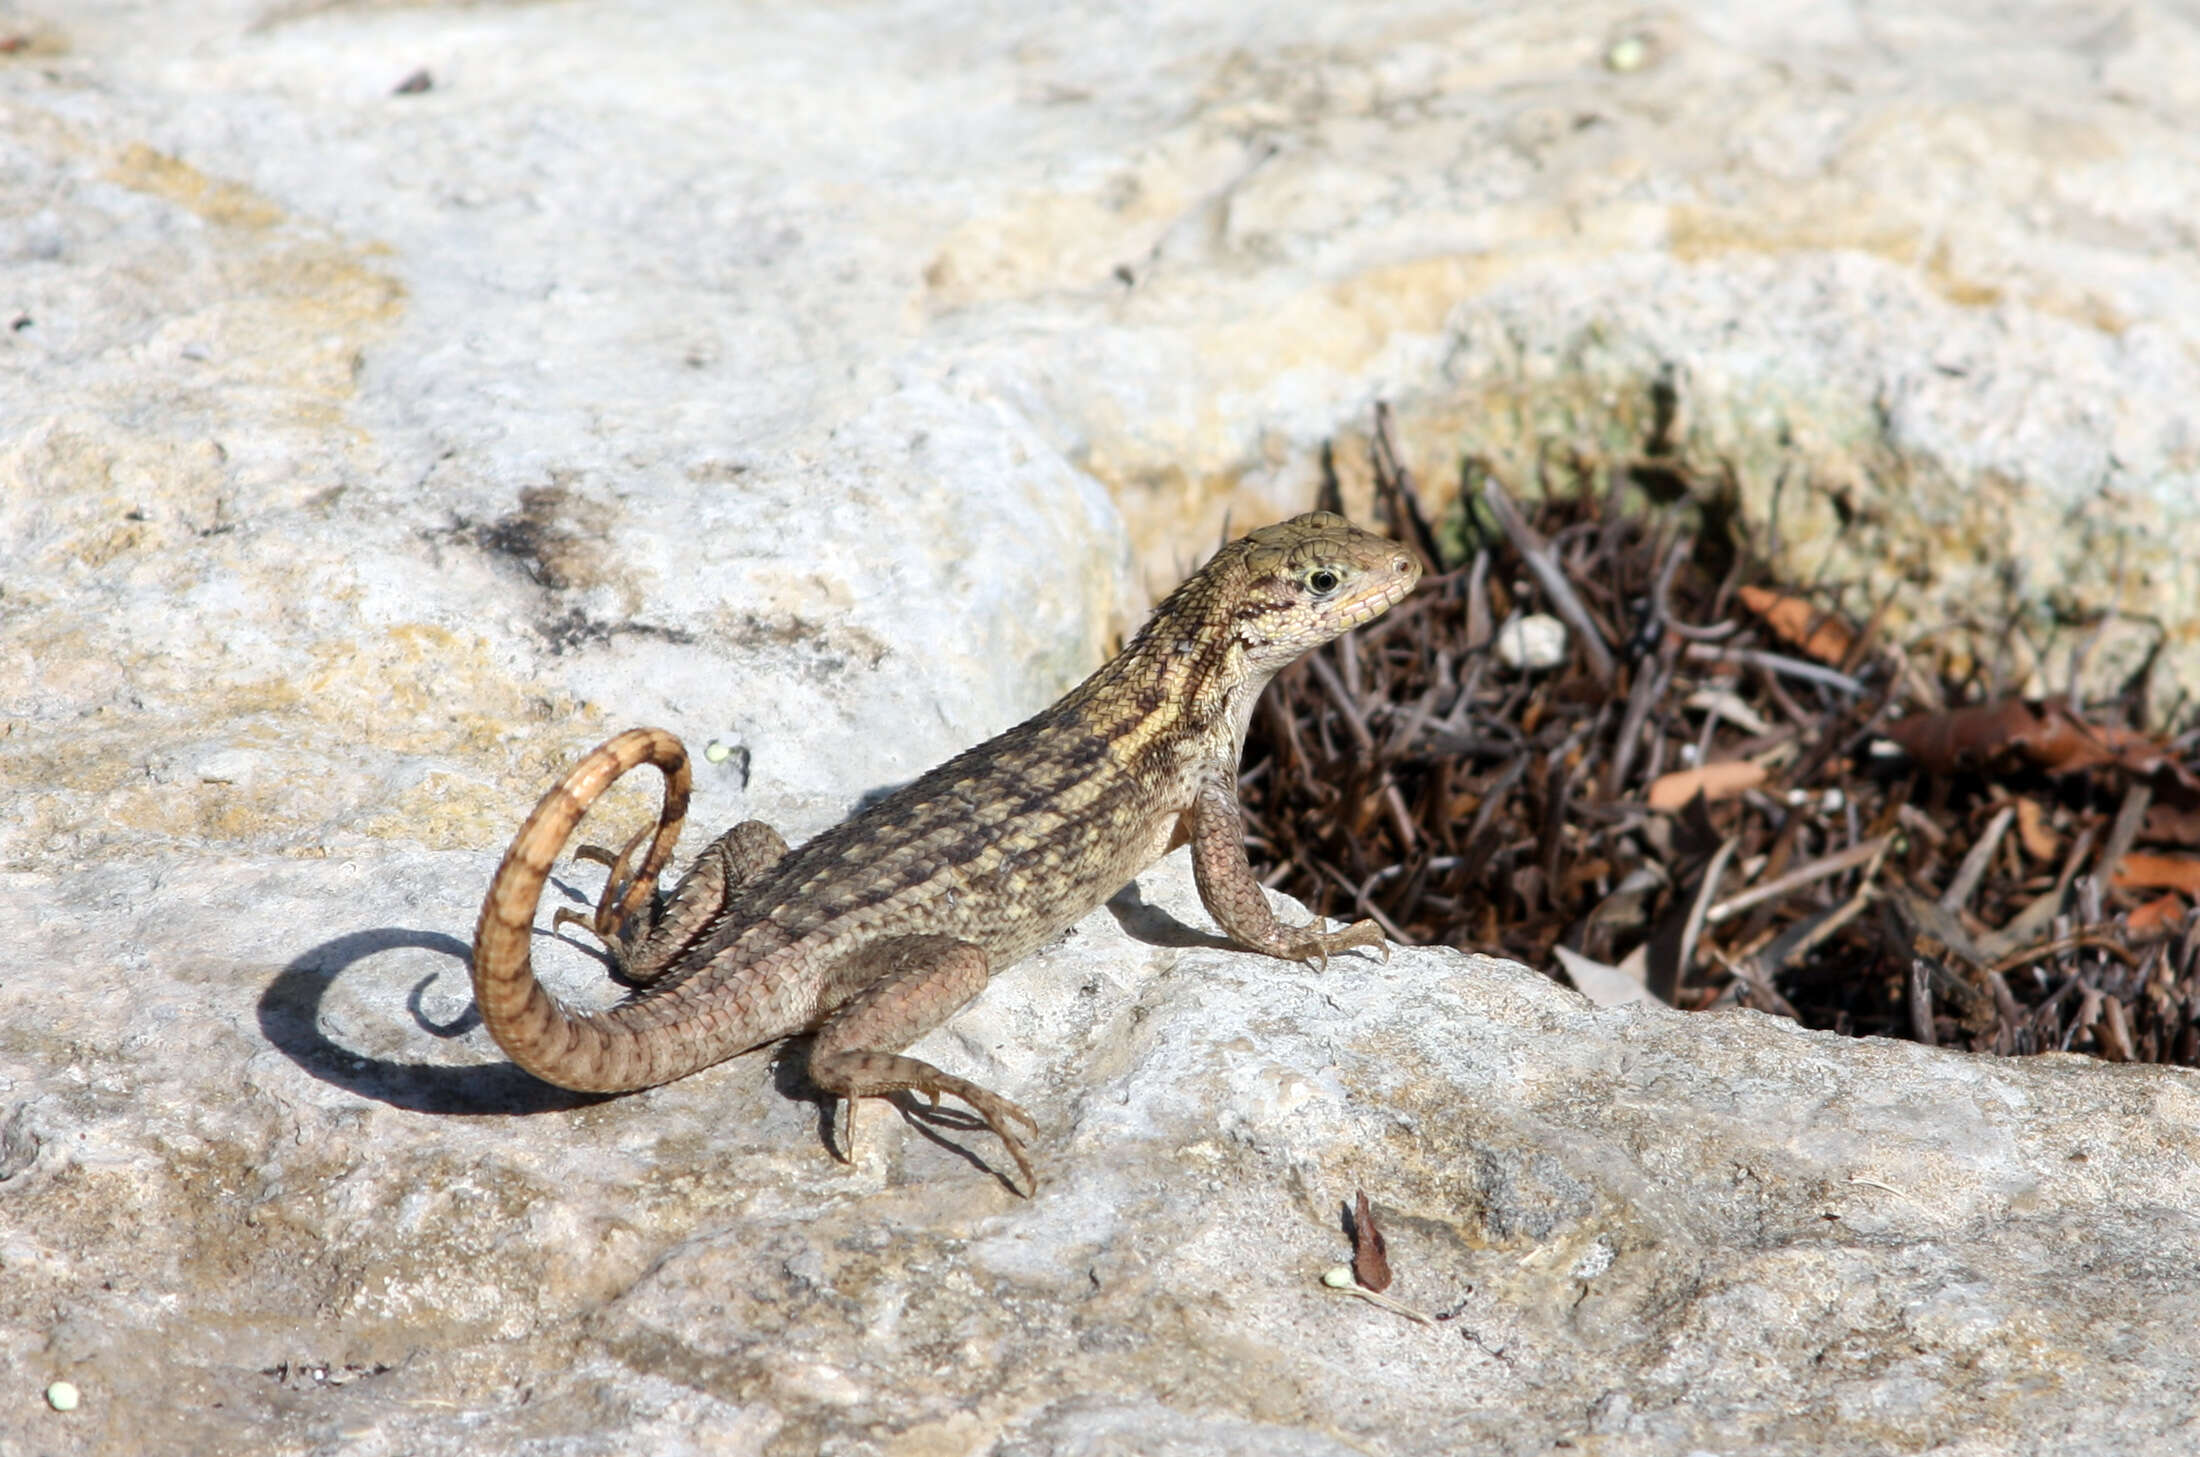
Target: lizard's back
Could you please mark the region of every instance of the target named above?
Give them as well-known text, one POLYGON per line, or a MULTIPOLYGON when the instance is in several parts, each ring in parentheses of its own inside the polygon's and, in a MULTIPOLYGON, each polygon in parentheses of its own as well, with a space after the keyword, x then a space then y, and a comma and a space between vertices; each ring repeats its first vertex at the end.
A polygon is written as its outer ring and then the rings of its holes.
MULTIPOLYGON (((957 756, 805 843, 730 898, 722 917, 670 970, 659 987, 695 995, 731 975, 777 962, 828 963, 884 935, 946 935, 979 946, 995 969, 1014 963, 1063 931, 1167 850, 1179 816, 1190 804, 1203 754, 1182 738, 1126 757, 1125 712, 1143 715, 1136 705, 1091 679, 1079 692, 997 737, 957 756)), ((759 1042, 810 1026, 836 1000, 829 985, 817 981, 785 998, 759 1042)))

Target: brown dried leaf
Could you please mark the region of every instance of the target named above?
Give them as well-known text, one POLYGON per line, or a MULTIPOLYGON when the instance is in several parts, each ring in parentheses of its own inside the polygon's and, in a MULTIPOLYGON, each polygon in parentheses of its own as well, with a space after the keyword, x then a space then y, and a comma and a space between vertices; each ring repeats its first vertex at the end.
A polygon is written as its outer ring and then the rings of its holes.
POLYGON ((1768 773, 1762 764, 1745 760, 1721 762, 1662 775, 1649 786, 1646 797, 1649 808, 1662 811, 1677 811, 1700 791, 1710 801, 1731 798, 1764 783, 1768 773))
POLYGON ((2150 842, 2186 845, 2200 847, 2200 804, 2158 801, 2150 806, 2143 822, 2142 837, 2150 842))
POLYGON ((1915 716, 1886 725, 1885 733, 1926 771, 1943 776, 1986 766, 2006 756, 2018 756, 2051 773, 2065 774, 2110 764, 2142 777, 2165 771, 2182 783, 2200 787, 2200 779, 2168 755, 2162 740, 2133 730, 2087 723, 2064 699, 2048 699, 2036 705, 2015 697, 1988 703, 1915 716))
POLYGON ((2049 827, 2045 810, 2034 800, 2025 798, 2016 801, 2018 835, 2026 855, 2035 862, 2053 862, 2060 852, 2060 837, 2049 827))
POLYGON ((1777 636, 1820 662, 1837 668, 1847 661, 1857 639, 1854 630, 1837 614, 1820 609, 1801 597, 1747 584, 1736 591, 1744 606, 1764 620, 1777 636))
POLYGON ((1356 1190, 1353 1224, 1354 1252, 1352 1265, 1355 1281, 1365 1289, 1377 1292, 1387 1289, 1393 1278, 1387 1259, 1386 1242, 1378 1227, 1364 1191, 1356 1190))
POLYGON ((2187 903, 2182 895, 2172 892, 2134 908, 2125 918, 2125 928, 2130 936, 2140 938, 2158 935, 2174 929, 2184 916, 2187 903))
POLYGON ((2200 896, 2200 858, 2161 855, 2141 852, 2127 852, 2111 878, 2114 886, 2130 888, 2164 888, 2200 896))

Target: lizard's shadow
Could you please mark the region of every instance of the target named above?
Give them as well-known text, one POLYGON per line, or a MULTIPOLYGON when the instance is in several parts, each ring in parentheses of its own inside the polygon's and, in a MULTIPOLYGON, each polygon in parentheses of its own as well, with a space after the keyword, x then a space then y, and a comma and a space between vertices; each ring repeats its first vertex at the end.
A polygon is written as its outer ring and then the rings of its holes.
MULTIPOLYGON (((365 1098, 410 1111, 441 1114, 521 1114, 567 1110, 603 1101, 603 1095, 575 1093, 546 1084, 508 1062, 461 1066, 397 1062, 356 1053, 332 1040, 320 1027, 321 1002, 335 978, 359 962, 388 951, 408 948, 440 953, 456 963, 462 976, 470 964, 470 946, 449 934, 403 928, 379 928, 345 933, 320 943, 294 957, 263 990, 256 1010, 262 1036, 310 1075, 365 1098)), ((449 1024, 437 1025, 425 1015, 421 1000, 432 976, 416 983, 406 1001, 419 1025, 438 1037, 457 1037, 478 1023, 472 1007, 449 1024)))
POLYGON ((1189 926, 1164 909, 1146 902, 1134 880, 1125 886, 1104 904, 1126 936, 1145 944, 1163 948, 1237 950, 1227 938, 1189 926))
MULTIPOLYGON (((359 1054, 334 1041, 319 1027, 321 1003, 334 979, 356 964, 387 951, 410 949, 439 953, 456 963, 462 976, 470 969, 470 946, 449 934, 403 928, 379 928, 348 933, 324 941, 295 957, 263 990, 256 1010, 265 1039, 315 1078, 357 1095, 407 1111, 447 1115, 513 1115, 566 1111, 599 1103, 620 1095, 575 1093, 544 1082, 506 1061, 457 1067, 399 1062, 359 1054)), ((983 1121, 953 1107, 935 1109, 913 1094, 900 1093, 888 1099, 916 1132, 992 1174, 1013 1190, 1007 1175, 950 1135, 984 1134, 983 1121)), ((835 1099, 810 1083, 805 1074, 808 1037, 785 1042, 770 1054, 774 1082, 782 1096, 814 1107, 821 1145, 834 1150, 835 1099)), ((479 1024, 478 1011, 470 1005, 461 1015, 440 1026, 427 1016, 421 1002, 433 975, 418 980, 406 1000, 418 1026, 438 1037, 458 1037, 479 1024)))
MULTIPOLYGON (((264 1038, 311 1076, 356 1095, 408 1111, 447 1115, 511 1115, 565 1111, 600 1103, 615 1095, 577 1093, 550 1085, 505 1061, 463 1066, 400 1062, 358 1053, 333 1040, 320 1028, 322 1002, 335 979, 359 963, 391 950, 417 949, 447 956, 462 977, 470 971, 471 946, 448 933, 385 926, 343 933, 299 953, 265 986, 257 1005, 257 1019, 264 1038)), ((1185 925, 1164 909, 1145 903, 1134 881, 1106 903, 1127 936, 1154 946, 1229 949, 1228 940, 1185 925)), ((888 1098, 915 1132, 1015 1187, 1004 1172, 960 1140, 984 1132, 984 1122, 955 1107, 932 1108, 913 1093, 888 1098)), ((773 1052, 773 1078, 783 1096, 814 1105, 821 1143, 833 1149, 835 1100, 809 1083, 805 1075, 807 1038, 796 1038, 773 1052)), ((423 996, 436 977, 431 973, 415 982, 405 1001, 417 1027, 439 1038, 457 1038, 479 1025, 478 1011, 470 1005, 458 1016, 439 1025, 426 1012, 423 996)))

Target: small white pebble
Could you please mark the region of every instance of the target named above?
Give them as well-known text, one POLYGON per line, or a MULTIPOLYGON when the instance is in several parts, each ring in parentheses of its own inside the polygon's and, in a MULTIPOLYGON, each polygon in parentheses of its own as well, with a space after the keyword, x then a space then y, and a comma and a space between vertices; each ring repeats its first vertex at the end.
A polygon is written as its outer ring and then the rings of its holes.
POLYGON ((79 1390, 73 1383, 63 1380, 58 1380, 49 1384, 44 1394, 50 1407, 57 1412, 69 1412, 77 1409, 81 1398, 79 1390))
POLYGON ((1545 614, 1529 614, 1509 621, 1500 628, 1496 643, 1497 655, 1506 666, 1517 671, 1538 671, 1558 667, 1566 660, 1568 635, 1565 625, 1556 618, 1545 614))
POLYGON ((1604 62, 1612 72, 1624 74, 1633 72, 1642 68, 1649 59, 1649 44, 1642 35, 1628 35, 1616 41, 1609 47, 1604 62))
POLYGON ((732 754, 732 749, 722 741, 714 739, 707 744, 704 751, 706 761, 714 764, 724 762, 732 754))
POLYGON ((1355 1286, 1356 1280, 1349 1266, 1340 1264, 1325 1271, 1321 1278, 1323 1283, 1330 1288, 1345 1289, 1355 1286))

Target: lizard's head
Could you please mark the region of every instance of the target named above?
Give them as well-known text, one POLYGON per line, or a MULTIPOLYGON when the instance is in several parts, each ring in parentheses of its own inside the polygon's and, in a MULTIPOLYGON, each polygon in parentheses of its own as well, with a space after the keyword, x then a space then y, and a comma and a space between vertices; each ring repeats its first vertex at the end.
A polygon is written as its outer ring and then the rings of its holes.
POLYGON ((1420 563, 1399 543, 1356 528, 1339 515, 1315 511, 1256 530, 1223 548, 1198 576, 1213 579, 1222 596, 1235 604, 1235 632, 1255 673, 1269 675, 1307 651, 1381 615, 1407 595, 1420 578, 1420 563))
MULTIPOLYGON (((1354 527, 1341 516, 1317 511, 1253 531, 1226 545, 1161 603, 1126 652, 1078 691, 1099 700, 1118 699, 1143 716, 1172 705, 1194 726, 1224 726, 1240 750, 1255 701, 1272 675, 1304 653, 1380 615, 1405 597, 1419 579, 1421 568, 1414 556, 1398 543, 1354 527), (1135 691, 1123 692, 1125 679, 1140 680, 1135 691)), ((1152 736, 1118 729, 1123 736, 1141 741, 1152 736)))

